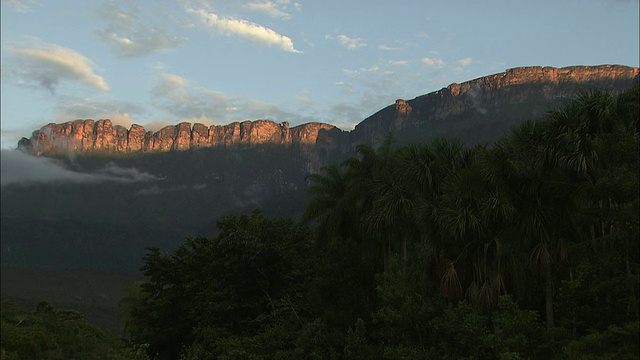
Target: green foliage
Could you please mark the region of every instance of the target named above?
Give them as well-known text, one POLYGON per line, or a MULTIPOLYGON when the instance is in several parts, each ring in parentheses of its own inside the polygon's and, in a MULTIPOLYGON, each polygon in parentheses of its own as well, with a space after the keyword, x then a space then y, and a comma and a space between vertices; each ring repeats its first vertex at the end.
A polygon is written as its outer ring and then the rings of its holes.
POLYGON ((535 311, 520 309, 510 296, 507 295, 500 298, 497 310, 492 316, 491 321, 495 332, 488 337, 497 354, 502 358, 516 359, 542 357, 536 354, 542 353, 538 348, 539 344, 543 342, 544 330, 540 323, 537 321, 538 315, 535 311))
POLYGON ((161 359, 375 359, 467 359, 638 358, 640 216, 638 107, 639 87, 617 98, 598 92, 587 94, 535 122, 524 123, 491 147, 466 148, 460 142, 440 139, 395 149, 389 137, 378 150, 366 145, 358 146, 356 156, 308 177, 312 198, 304 220, 316 228, 255 213, 250 216, 227 216, 218 221, 219 235, 214 238, 190 238, 171 254, 152 249, 145 258, 146 282, 134 288, 124 303, 128 330, 135 343, 149 344, 148 353, 161 359))
MULTIPOLYGON (((424 261, 410 262, 410 266, 403 272, 399 266, 394 266, 393 270, 380 275, 377 290, 378 306, 372 315, 373 326, 376 331, 374 335, 375 342, 381 345, 385 353, 389 351, 396 352, 400 349, 412 349, 421 354, 427 350, 426 341, 434 336, 434 328, 428 324, 431 320, 440 315, 446 307, 445 300, 437 291, 437 284, 429 281, 428 274, 424 272, 426 258, 422 249, 417 249, 417 258, 424 261)), ((399 257, 394 258, 396 264, 400 261, 399 257)))
POLYGON ((218 349, 214 353, 221 357, 234 343, 252 344, 259 340, 255 338, 258 334, 268 333, 269 325, 293 331, 302 325, 301 318, 305 310, 301 305, 305 290, 302 285, 309 275, 310 268, 307 264, 313 238, 308 230, 288 220, 271 219, 256 211, 250 216, 227 216, 218 221, 219 235, 215 238, 190 238, 171 255, 161 254, 158 249, 151 249, 145 260, 143 270, 149 281, 141 285, 141 292, 125 300, 129 315, 127 330, 136 341, 150 344, 149 352, 161 359, 172 359, 194 344, 196 349, 206 342, 218 349))
POLYGON ((354 328, 349 328, 345 342, 344 351, 344 360, 364 360, 373 358, 374 350, 372 346, 368 343, 366 330, 364 320, 358 317, 354 328))
POLYGON ((637 359, 640 352, 640 348, 638 340, 640 334, 638 321, 619 325, 611 325, 605 331, 591 333, 571 342, 564 350, 565 355, 569 358, 596 359, 637 359))
POLYGON ((39 303, 35 311, 25 311, 10 302, 3 301, 1 311, 1 343, 2 359, 46 359, 51 360, 76 359, 139 360, 148 359, 143 345, 130 345, 112 335, 105 333, 95 326, 88 323, 79 313, 69 310, 57 309, 45 302, 39 303))
POLYGON ((488 319, 464 301, 454 308, 446 309, 442 315, 432 320, 429 324, 434 328, 435 338, 434 355, 439 358, 446 359, 481 359, 490 358, 491 350, 489 346, 485 341, 488 334, 488 330, 486 326, 488 319))

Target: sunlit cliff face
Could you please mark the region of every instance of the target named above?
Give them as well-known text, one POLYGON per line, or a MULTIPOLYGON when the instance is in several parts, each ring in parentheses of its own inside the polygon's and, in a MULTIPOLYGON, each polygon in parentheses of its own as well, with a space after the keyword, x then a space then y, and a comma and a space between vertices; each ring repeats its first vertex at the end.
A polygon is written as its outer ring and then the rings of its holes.
POLYGON ((318 123, 309 123, 290 128, 288 123, 278 123, 268 120, 237 122, 223 126, 213 125, 209 127, 199 123, 193 124, 185 122, 175 125, 167 126, 154 133, 146 130, 142 126, 134 124, 129 130, 119 125, 113 125, 109 119, 96 121, 88 119, 56 124, 49 124, 34 133, 30 139, 23 138, 18 145, 20 149, 36 156, 48 154, 71 152, 160 152, 174 150, 185 150, 195 148, 248 144, 252 145, 270 143, 286 145, 297 144, 315 144, 320 131, 334 129, 333 125, 318 123))
MULTIPOLYGON (((115 125, 109 120, 77 120, 60 124, 49 124, 34 132, 31 138, 23 138, 19 143, 19 149, 34 155, 99 152, 106 153, 133 153, 160 152, 212 147, 226 147, 237 145, 277 144, 287 146, 294 144, 323 146, 328 151, 353 149, 359 144, 366 143, 377 146, 389 132, 412 131, 417 138, 433 136, 431 125, 440 124, 438 136, 461 136, 447 133, 454 130, 456 121, 471 121, 481 126, 490 110, 503 111, 505 107, 518 107, 508 120, 511 126, 548 110, 549 103, 574 96, 579 92, 595 88, 617 91, 627 88, 640 72, 638 68, 614 65, 578 66, 561 68, 543 67, 527 67, 510 69, 504 72, 475 79, 459 84, 454 83, 443 89, 409 100, 397 100, 395 104, 381 110, 364 120, 349 132, 340 131, 333 125, 313 122, 290 128, 288 123, 278 123, 268 120, 235 122, 227 125, 207 125, 187 122, 166 126, 156 132, 147 131, 144 127, 134 124, 128 129, 120 125, 115 125), (521 105, 532 105, 533 113, 523 113, 519 110, 521 105), (474 120, 468 120, 469 116, 481 116, 474 120)), ((496 118, 494 122, 505 120, 496 118)), ((492 133, 500 133, 500 128, 492 133)))

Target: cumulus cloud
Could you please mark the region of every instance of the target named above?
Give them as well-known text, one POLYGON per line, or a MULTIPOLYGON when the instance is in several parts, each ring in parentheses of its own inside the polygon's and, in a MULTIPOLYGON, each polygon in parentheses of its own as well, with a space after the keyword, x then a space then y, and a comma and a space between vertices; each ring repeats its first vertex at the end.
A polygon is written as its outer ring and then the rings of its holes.
POLYGON ((140 105, 124 101, 115 100, 108 98, 90 98, 92 97, 83 98, 72 96, 60 96, 57 108, 59 114, 54 122, 58 123, 78 119, 110 119, 113 124, 128 127, 135 122, 132 116, 139 118, 141 115, 146 113, 145 109, 140 105))
POLYGON ((458 60, 455 64, 457 65, 452 68, 452 70, 455 72, 463 72, 465 67, 470 65, 473 63, 473 59, 468 57, 458 60))
POLYGON ((356 125, 364 119, 363 115, 363 111, 362 107, 354 105, 349 103, 342 102, 334 104, 330 107, 329 113, 333 120, 331 123, 339 128, 343 130, 349 131, 354 129, 356 125))
POLYGON ((152 90, 152 94, 158 97, 167 97, 178 102, 184 102, 189 100, 186 88, 189 83, 187 79, 175 74, 163 72, 156 75, 159 79, 159 80, 152 90))
MULTIPOLYGON (((426 60, 403 60, 395 61, 381 60, 369 66, 355 69, 342 69, 345 80, 334 83, 342 89, 343 98, 332 106, 330 110, 332 124, 338 121, 347 124, 357 124, 375 111, 391 104, 397 99, 408 99, 433 91, 435 86, 440 86, 440 82, 446 81, 437 73, 442 71, 445 63, 442 59, 430 58, 426 60), (434 66, 426 71, 417 71, 414 65, 421 64, 434 66)), ((343 127, 349 130, 349 125, 343 127)))
POLYGON ((0 167, 1 171, 0 184, 3 186, 14 184, 19 185, 29 185, 35 183, 87 183, 110 182, 119 182, 124 183, 154 181, 160 178, 146 172, 142 172, 134 168, 123 168, 111 163, 104 168, 91 173, 78 172, 69 168, 61 161, 49 158, 41 157, 35 157, 18 150, 3 150, 0 151, 1 157, 0 167))
POLYGON ((325 39, 336 40, 344 47, 348 49, 354 49, 368 45, 364 41, 364 40, 360 38, 350 37, 344 34, 340 34, 335 36, 331 35, 325 35, 325 39))
MULTIPOLYGON (((157 120, 155 121, 147 122, 143 124, 140 124, 146 129, 144 130, 148 131, 156 132, 167 126, 171 125, 175 125, 175 121, 163 120, 157 120)), ((185 121, 192 122, 187 119, 182 119, 179 121, 185 121)))
POLYGON ((209 12, 203 9, 196 10, 188 8, 188 12, 194 14, 200 21, 202 25, 219 33, 228 36, 237 36, 256 43, 277 47, 288 52, 299 53, 300 51, 294 48, 292 40, 288 37, 280 34, 269 28, 263 26, 243 19, 227 18, 223 18, 212 12, 209 12))
POLYGON ((409 61, 403 60, 395 60, 390 62, 390 65, 395 66, 404 66, 409 64, 409 61))
POLYGON ((156 76, 156 85, 152 88, 153 102, 156 107, 164 110, 181 121, 198 122, 205 124, 225 124, 235 121, 262 119, 270 119, 275 121, 310 120, 280 108, 270 103, 254 99, 241 97, 234 97, 217 90, 193 85, 192 81, 178 75, 160 71, 156 76))
POLYGON ((377 48, 378 50, 389 51, 395 51, 402 50, 402 48, 400 47, 394 47, 386 45, 378 45, 377 48))
POLYGON ((437 58, 433 58, 425 57, 421 59, 421 61, 424 65, 432 67, 435 66, 441 67, 445 65, 445 62, 441 59, 437 58))
POLYGON ((464 58, 457 61, 457 64, 461 66, 467 66, 471 64, 472 64, 473 60, 472 58, 466 57, 468 58, 464 58))
POLYGON ((6 65, 11 77, 16 77, 19 83, 39 86, 53 93, 61 80, 78 82, 99 90, 108 91, 109 86, 103 77, 95 73, 96 65, 85 56, 74 50, 53 44, 44 43, 35 38, 31 38, 21 43, 9 45, 8 49, 12 56, 6 65))
POLYGON ((94 34, 98 40, 102 41, 109 45, 116 56, 124 58, 142 57, 157 52, 168 51, 177 47, 185 43, 186 39, 182 37, 174 36, 166 29, 161 27, 148 25, 146 20, 136 14, 141 12, 127 11, 113 4, 103 4, 98 11, 99 18, 106 20, 106 27, 95 31, 94 34))
MULTIPOLYGON (((291 3, 290 0, 279 0, 274 2, 273 1, 253 2, 244 5, 244 7, 250 10, 260 12, 274 18, 280 18, 286 20, 291 19, 291 14, 286 11, 291 3)), ((298 3, 294 3, 293 6, 296 10, 300 11, 301 5, 298 3)))

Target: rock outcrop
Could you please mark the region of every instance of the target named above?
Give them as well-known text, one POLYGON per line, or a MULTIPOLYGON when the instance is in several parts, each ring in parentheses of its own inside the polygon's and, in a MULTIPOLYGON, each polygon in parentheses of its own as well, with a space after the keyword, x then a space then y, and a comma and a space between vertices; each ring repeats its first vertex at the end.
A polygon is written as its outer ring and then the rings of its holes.
POLYGON ((213 125, 208 127, 202 124, 183 122, 176 125, 167 126, 156 132, 146 131, 142 126, 135 124, 128 129, 119 125, 113 125, 109 119, 97 120, 88 119, 72 121, 60 124, 51 123, 34 132, 30 139, 22 138, 17 147, 36 156, 50 154, 99 152, 108 153, 160 152, 185 150, 209 147, 228 147, 236 145, 278 144, 288 146, 293 144, 302 145, 314 145, 323 132, 336 129, 333 125, 318 123, 309 123, 290 128, 288 123, 278 123, 268 120, 236 122, 222 126, 213 125))
POLYGON ((479 78, 459 84, 455 83, 445 88, 407 101, 401 99, 364 120, 349 133, 349 143, 353 146, 362 143, 379 144, 390 131, 397 138, 406 138, 414 141, 437 136, 458 137, 469 143, 490 143, 506 132, 513 126, 530 119, 538 118, 550 110, 561 106, 569 99, 582 92, 593 90, 602 90, 617 93, 629 88, 639 77, 639 69, 620 65, 603 65, 599 66, 575 66, 560 68, 534 66, 509 69, 504 72, 479 78))
POLYGON ((542 67, 523 67, 449 86, 440 90, 408 100, 400 99, 361 122, 350 132, 344 132, 332 125, 321 123, 309 123, 293 127, 288 124, 265 120, 236 122, 223 126, 183 123, 166 127, 155 133, 146 130, 140 125, 133 125, 128 129, 105 120, 78 120, 60 124, 49 124, 34 132, 31 138, 24 138, 18 143, 19 148, 34 155, 42 155, 71 152, 142 153, 215 147, 229 147, 239 145, 276 144, 285 145, 317 145, 315 150, 307 152, 311 162, 317 162, 330 158, 329 154, 335 152, 345 153, 353 150, 359 144, 366 143, 377 146, 389 131, 402 142, 423 140, 437 136, 458 137, 468 143, 491 143, 514 126, 527 120, 537 118, 581 92, 597 89, 617 93, 630 87, 639 76, 639 68, 616 65, 576 66, 562 68, 542 67))

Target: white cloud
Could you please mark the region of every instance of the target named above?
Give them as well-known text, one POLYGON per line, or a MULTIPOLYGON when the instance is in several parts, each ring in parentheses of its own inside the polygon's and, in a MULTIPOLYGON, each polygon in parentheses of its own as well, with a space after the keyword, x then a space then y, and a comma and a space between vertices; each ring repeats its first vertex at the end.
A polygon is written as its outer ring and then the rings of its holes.
POLYGON ((335 85, 337 85, 340 87, 341 91, 343 94, 348 95, 354 93, 353 84, 341 81, 340 82, 336 82, 335 85))
POLYGON ((392 61, 391 60, 390 65, 397 66, 404 66, 409 64, 409 61, 403 60, 395 60, 397 61, 392 61))
POLYGON ((457 64, 461 66, 467 66, 473 63, 473 59, 468 57, 466 58, 464 58, 457 61, 457 64))
POLYGON ((53 44, 44 43, 35 38, 30 38, 25 42, 8 47, 13 56, 9 61, 8 68, 11 73, 24 83, 39 85, 53 93, 61 80, 68 80, 78 82, 103 91, 109 91, 109 86, 102 76, 95 74, 95 64, 85 56, 74 50, 53 44))
POLYGON ((445 65, 445 63, 442 59, 425 57, 421 59, 421 61, 422 63, 428 66, 436 66, 440 67, 445 65))
POLYGON ((288 52, 299 53, 300 51, 294 48, 292 40, 288 37, 280 34, 271 29, 249 21, 241 19, 229 18, 220 18, 217 14, 201 9, 200 10, 188 9, 189 12, 195 14, 199 19, 201 24, 222 34, 229 36, 238 36, 254 42, 266 45, 278 47, 288 52))
POLYGON ((377 46, 377 49, 385 51, 395 51, 402 50, 402 48, 400 47, 393 47, 386 45, 381 45, 377 46))
POLYGON ((465 67, 473 63, 473 59, 468 57, 459 60, 456 62, 456 66, 452 68, 452 72, 453 71, 457 73, 463 72, 465 67))
POLYGON ((131 116, 138 118, 142 115, 146 113, 145 109, 140 105, 124 101, 113 100, 109 97, 105 97, 91 98, 92 97, 83 98, 72 96, 60 96, 57 108, 59 114, 56 118, 54 122, 59 123, 79 119, 110 119, 114 125, 119 125, 129 127, 136 122, 131 116))
POLYGON ((95 36, 100 40, 108 44, 117 56, 125 58, 140 57, 156 52, 167 51, 177 47, 185 43, 187 39, 171 35, 168 30, 160 27, 149 26, 146 21, 133 12, 126 11, 115 5, 105 4, 99 8, 98 13, 99 18, 105 20, 107 24, 106 28, 94 32, 95 36))
POLYGON ((159 97, 167 97, 175 101, 182 102, 188 101, 188 96, 186 92, 186 88, 189 83, 188 80, 178 75, 164 72, 157 75, 160 81, 157 84, 152 90, 153 94, 159 97))
POLYGON ((360 38, 353 38, 343 34, 340 34, 336 36, 328 35, 325 36, 326 39, 331 39, 331 40, 335 39, 344 47, 348 49, 355 49, 361 47, 366 46, 366 43, 360 38))
POLYGON ((321 103, 316 100, 308 97, 300 96, 296 96, 295 99, 295 101, 308 105, 321 105, 319 104, 321 103))
POLYGON ((124 182, 124 183, 159 180, 156 176, 133 168, 123 168, 111 163, 107 165, 103 168, 91 173, 78 172, 70 169, 61 161, 49 158, 41 157, 35 157, 18 150, 1 150, 1 173, 0 184, 4 186, 12 184, 23 185, 25 186, 33 183, 70 182, 75 183, 98 182, 124 182))
POLYGON ((33 0, 2 0, 2 3, 7 5, 12 8, 15 12, 23 13, 27 12, 31 10, 31 4, 33 4, 36 2, 33 0))
MULTIPOLYGON (((285 11, 290 3, 290 0, 279 0, 275 2, 271 1, 257 2, 252 2, 243 6, 250 10, 260 12, 274 18, 280 18, 286 20, 291 19, 291 14, 285 11)), ((294 3, 294 8, 299 11, 300 7, 300 3, 294 3)))
POLYGON ((180 121, 199 122, 205 124, 227 124, 234 121, 265 119, 270 119, 276 121, 297 121, 304 120, 304 118, 291 112, 283 110, 275 105, 254 99, 230 96, 214 89, 192 86, 192 81, 175 74, 161 72, 156 75, 157 85, 151 90, 155 98, 153 102, 157 108, 162 109, 172 116, 180 121))

